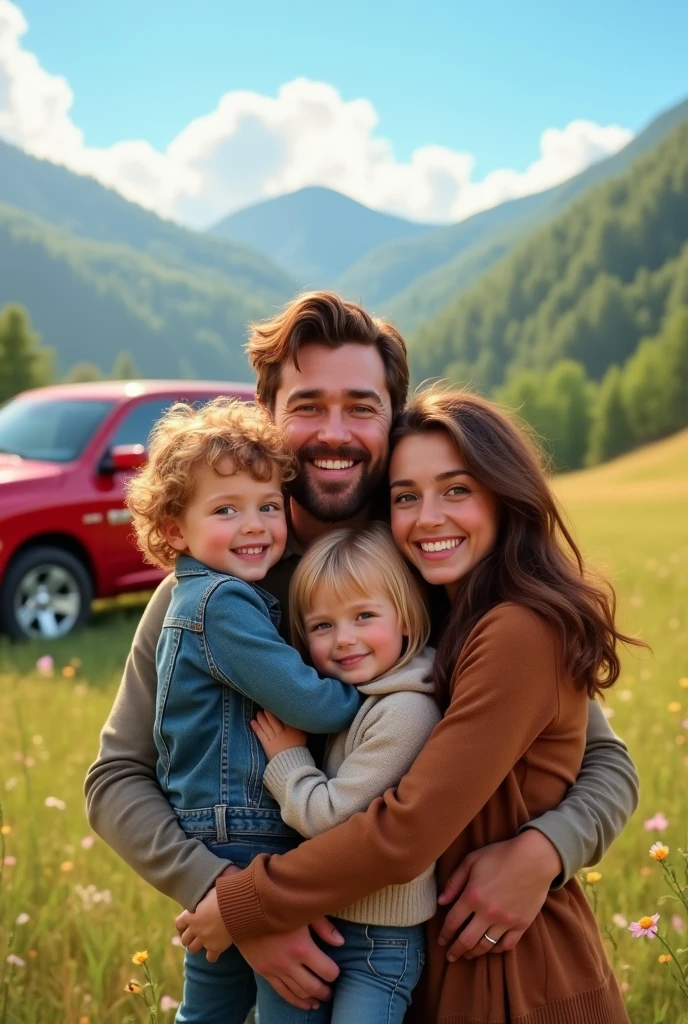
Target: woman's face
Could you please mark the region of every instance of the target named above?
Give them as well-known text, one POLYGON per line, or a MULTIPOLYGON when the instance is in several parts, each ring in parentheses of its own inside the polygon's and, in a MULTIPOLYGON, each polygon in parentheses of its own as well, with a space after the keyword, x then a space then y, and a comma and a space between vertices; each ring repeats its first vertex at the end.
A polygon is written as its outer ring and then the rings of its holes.
POLYGON ((406 437, 397 444, 390 462, 391 498, 391 525, 396 544, 408 560, 414 564, 429 583, 445 586, 451 595, 459 581, 490 553, 496 543, 499 521, 498 499, 492 491, 478 481, 468 472, 464 460, 448 434, 442 430, 406 437))

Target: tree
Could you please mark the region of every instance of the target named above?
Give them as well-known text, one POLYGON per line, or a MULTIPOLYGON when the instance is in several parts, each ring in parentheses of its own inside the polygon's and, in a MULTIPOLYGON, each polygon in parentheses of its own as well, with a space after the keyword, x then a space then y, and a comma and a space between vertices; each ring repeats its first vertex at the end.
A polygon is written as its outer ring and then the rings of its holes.
POLYGON ((591 387, 582 364, 569 360, 565 360, 556 364, 547 375, 544 385, 546 399, 558 423, 556 436, 552 438, 556 468, 562 470, 571 470, 579 468, 583 465, 588 446, 591 421, 591 387))
POLYGON ((595 406, 593 420, 590 432, 590 440, 587 463, 596 464, 618 456, 631 448, 634 442, 634 434, 629 418, 622 390, 622 372, 618 366, 611 366, 601 383, 595 406))
POLYGON ((7 305, 0 313, 0 403, 22 391, 47 383, 51 375, 51 350, 40 348, 40 336, 32 330, 28 314, 20 305, 7 305))
POLYGON ((131 353, 127 350, 120 351, 114 362, 110 377, 115 380, 125 380, 139 377, 140 374, 135 364, 131 353))
POLYGON ((64 379, 66 383, 70 383, 91 382, 103 379, 103 374, 99 367, 92 363, 88 362, 81 362, 76 364, 69 370, 64 379))

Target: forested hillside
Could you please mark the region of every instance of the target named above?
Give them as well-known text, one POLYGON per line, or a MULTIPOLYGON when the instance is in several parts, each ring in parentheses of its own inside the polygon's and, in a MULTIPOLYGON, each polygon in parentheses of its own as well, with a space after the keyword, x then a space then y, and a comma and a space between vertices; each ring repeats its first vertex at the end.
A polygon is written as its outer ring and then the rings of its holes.
POLYGON ((386 244, 370 251, 341 278, 338 285, 345 294, 359 299, 379 313, 390 316, 406 332, 410 332, 436 315, 453 299, 539 227, 551 221, 579 198, 600 183, 624 173, 638 157, 650 151, 688 117, 688 99, 659 116, 620 152, 587 168, 584 172, 550 190, 506 203, 418 239, 386 244))
POLYGON ((256 296, 280 302, 298 286, 291 272, 279 269, 263 255, 241 244, 187 229, 157 216, 88 177, 78 175, 48 161, 39 160, 0 140, 0 202, 25 210, 78 236, 108 243, 120 243, 149 256, 161 264, 198 273, 211 271, 222 274, 234 284, 256 296))
POLYGON ((310 187, 258 203, 228 216, 212 229, 213 234, 243 243, 266 255, 278 265, 287 269, 309 287, 330 286, 334 280, 367 251, 383 243, 426 235, 432 230, 431 226, 420 224, 373 210, 338 192, 322 187, 310 187))
POLYGON ((545 369, 561 359, 578 360, 593 379, 600 379, 611 364, 621 362, 633 353, 641 338, 658 332, 666 314, 688 301, 688 121, 684 123, 653 151, 637 161, 626 175, 600 186, 545 228, 538 231, 414 337, 411 348, 415 378, 446 375, 454 379, 469 379, 484 390, 496 387, 512 372, 524 368, 545 369))
POLYGON ((197 273, 163 264, 128 247, 83 239, 12 207, 0 204, 0 308, 6 303, 18 303, 26 308, 45 345, 54 349, 57 375, 62 375, 75 364, 86 361, 108 373, 121 350, 129 350, 142 376, 181 376, 249 380, 251 375, 242 351, 248 321, 268 315, 290 292, 274 293, 274 301, 254 296, 219 273, 197 273))

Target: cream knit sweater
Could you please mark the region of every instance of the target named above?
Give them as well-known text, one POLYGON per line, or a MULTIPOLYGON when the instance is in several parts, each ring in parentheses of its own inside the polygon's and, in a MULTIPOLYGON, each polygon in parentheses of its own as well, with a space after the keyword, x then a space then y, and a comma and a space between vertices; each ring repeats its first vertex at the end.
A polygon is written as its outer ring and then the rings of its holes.
MULTIPOLYGON (((280 804, 283 820, 305 837, 310 838, 343 822, 356 812, 365 810, 374 799, 398 784, 413 762, 441 717, 433 696, 433 685, 428 680, 433 666, 434 650, 428 648, 405 666, 358 687, 367 697, 349 729, 333 737, 328 745, 323 772, 317 768, 309 751, 304 747, 288 749, 270 760, 264 774, 264 783, 280 804)), ((436 911, 436 889, 433 865, 409 884, 389 886, 337 912, 337 916, 353 922, 390 926, 409 926, 429 920, 436 911)))

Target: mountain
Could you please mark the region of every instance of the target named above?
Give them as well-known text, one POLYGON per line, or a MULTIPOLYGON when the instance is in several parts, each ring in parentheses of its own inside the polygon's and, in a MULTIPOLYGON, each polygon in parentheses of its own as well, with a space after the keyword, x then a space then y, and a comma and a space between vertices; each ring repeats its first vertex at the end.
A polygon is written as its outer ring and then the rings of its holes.
POLYGON ((453 225, 438 229, 420 238, 384 244, 370 250, 338 280, 337 287, 343 294, 359 300, 375 312, 389 316, 406 332, 410 332, 435 315, 461 291, 512 250, 532 231, 550 221, 591 188, 626 171, 637 158, 652 149, 688 116, 688 99, 656 118, 620 152, 591 166, 575 177, 549 190, 505 203, 453 225))
MULTIPOLYGON (((180 376, 243 380, 252 378, 242 350, 248 321, 270 315, 275 306, 259 293, 250 294, 243 285, 216 271, 194 272, 186 268, 167 265, 127 246, 82 238, 16 207, 0 204, 0 307, 7 302, 18 302, 27 308, 44 344, 55 349, 58 375, 85 360, 108 372, 121 349, 130 351, 142 376, 163 377, 180 376)), ((278 302, 289 294, 271 291, 278 302)), ((277 271, 274 282, 282 280, 277 271)))
POLYGON ((237 287, 279 304, 296 289, 297 283, 292 274, 279 269, 264 256, 241 245, 184 228, 126 200, 114 191, 103 186, 90 177, 78 175, 48 161, 37 159, 0 140, 0 203, 23 209, 80 237, 108 243, 120 243, 152 258, 159 264, 194 272, 218 274, 228 279, 237 287))
POLYGON ((433 232, 434 228, 375 211, 331 189, 319 187, 308 187, 292 193, 261 202, 226 217, 211 229, 212 234, 251 246, 291 272, 309 287, 320 287, 329 285, 352 264, 372 248, 384 243, 394 243, 401 239, 419 238, 433 232))
POLYGON ((641 339, 659 332, 666 318, 688 303, 688 120, 684 120, 660 144, 634 162, 623 175, 599 185, 531 236, 416 333, 409 349, 416 379, 439 375, 472 382, 483 389, 493 389, 518 370, 543 370, 564 359, 578 361, 592 380, 599 380, 611 365, 624 363, 634 352, 641 339))

